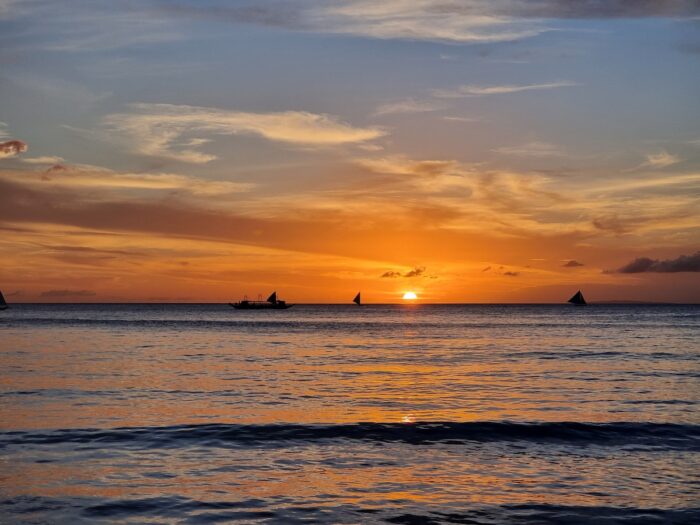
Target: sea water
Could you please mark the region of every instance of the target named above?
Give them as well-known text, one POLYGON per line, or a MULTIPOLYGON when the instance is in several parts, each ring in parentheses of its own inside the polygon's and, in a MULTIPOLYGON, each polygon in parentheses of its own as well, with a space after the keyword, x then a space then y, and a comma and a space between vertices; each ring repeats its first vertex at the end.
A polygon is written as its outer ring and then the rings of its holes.
POLYGON ((236 311, 225 305, 16 305, 0 314, 0 523, 519 523, 700 523, 700 306, 572 305, 299 305, 284 311, 236 311))

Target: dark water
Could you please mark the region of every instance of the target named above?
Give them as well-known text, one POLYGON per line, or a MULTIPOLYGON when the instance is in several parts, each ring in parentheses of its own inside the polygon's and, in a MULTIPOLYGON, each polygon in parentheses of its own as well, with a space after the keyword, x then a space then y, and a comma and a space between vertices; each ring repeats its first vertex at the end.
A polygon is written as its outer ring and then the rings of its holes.
POLYGON ((519 523, 700 523, 700 306, 367 306, 296 306, 288 311, 242 312, 218 305, 20 305, 0 314, 0 523, 519 523))

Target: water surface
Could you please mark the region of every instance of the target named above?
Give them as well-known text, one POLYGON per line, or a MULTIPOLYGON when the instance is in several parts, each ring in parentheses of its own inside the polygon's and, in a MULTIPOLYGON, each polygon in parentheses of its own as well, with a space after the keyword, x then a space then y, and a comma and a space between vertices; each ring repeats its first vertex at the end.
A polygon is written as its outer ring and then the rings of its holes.
POLYGON ((0 316, 0 522, 61 522, 205 523, 230 521, 284 523, 584 523, 605 519, 609 523, 696 523, 700 519, 699 306, 444 305, 366 306, 298 305, 288 311, 236 311, 222 305, 17 305, 0 316))

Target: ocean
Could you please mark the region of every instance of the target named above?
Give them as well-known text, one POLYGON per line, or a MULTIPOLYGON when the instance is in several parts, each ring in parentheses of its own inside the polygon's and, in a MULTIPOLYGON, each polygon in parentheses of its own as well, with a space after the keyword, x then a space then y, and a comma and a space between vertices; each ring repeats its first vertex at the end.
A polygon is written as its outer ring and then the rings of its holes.
POLYGON ((22 305, 0 312, 0 523, 280 523, 397 524, 700 523, 700 306, 664 305, 428 305, 298 305, 285 311, 239 311, 213 304, 85 305, 22 305))

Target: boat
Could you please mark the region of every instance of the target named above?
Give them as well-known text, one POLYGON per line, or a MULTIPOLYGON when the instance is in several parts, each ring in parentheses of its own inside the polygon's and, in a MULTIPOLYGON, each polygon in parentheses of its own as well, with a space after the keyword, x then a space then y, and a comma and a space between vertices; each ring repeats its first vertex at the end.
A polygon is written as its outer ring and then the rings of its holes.
POLYGON ((236 309, 248 309, 252 310, 267 309, 285 309, 290 308, 293 304, 287 304, 286 301, 277 299, 277 295, 274 291, 266 301, 258 300, 248 300, 246 295, 241 301, 234 303, 229 303, 230 306, 236 309))
POLYGON ((353 300, 353 302, 359 306, 362 306, 361 299, 361 294, 359 291, 353 300))
POLYGON ((8 308, 8 306, 1 291, 0 292, 0 310, 4 310, 8 308))
POLYGON ((578 306, 588 305, 584 298, 582 293, 580 290, 569 299, 568 302, 578 306))

